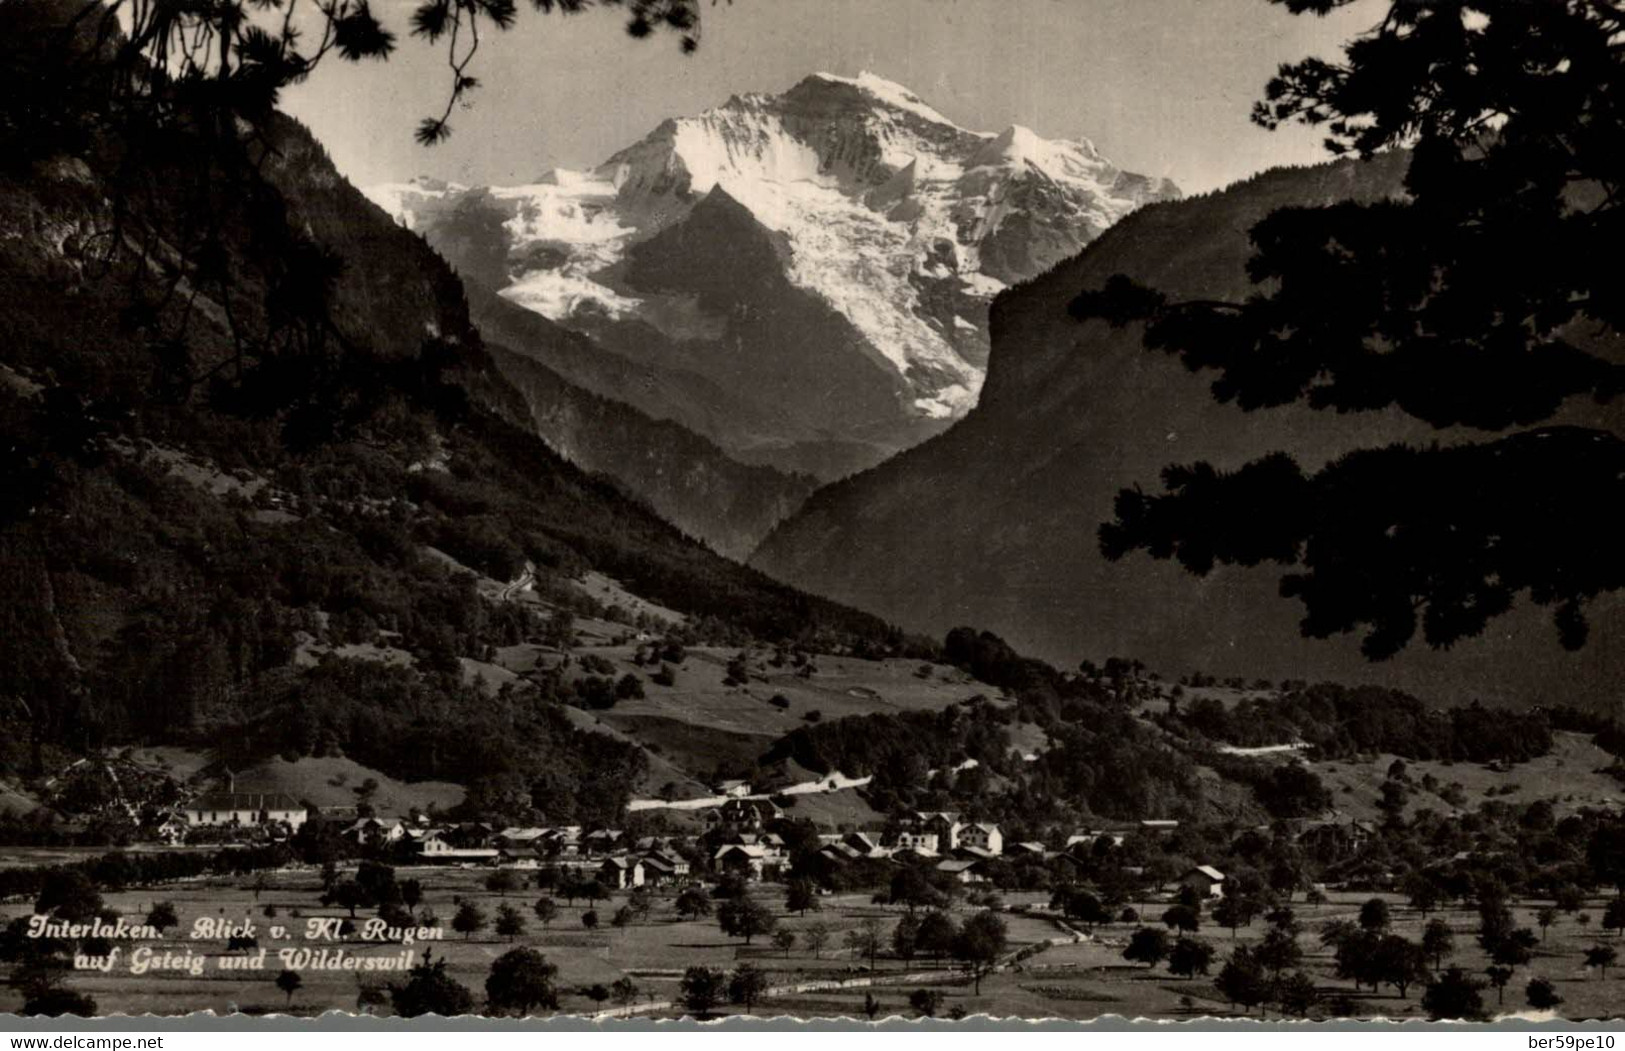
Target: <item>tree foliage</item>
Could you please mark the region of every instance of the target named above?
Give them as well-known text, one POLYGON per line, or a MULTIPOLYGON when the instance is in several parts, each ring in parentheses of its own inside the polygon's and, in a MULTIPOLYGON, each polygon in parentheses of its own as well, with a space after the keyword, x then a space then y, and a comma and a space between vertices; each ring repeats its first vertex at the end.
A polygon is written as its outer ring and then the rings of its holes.
MULTIPOLYGON (((1317 639, 1361 629, 1366 656, 1391 658, 1421 633, 1434 648, 1480 634, 1521 595, 1551 608, 1561 643, 1576 649, 1587 639, 1586 604, 1625 585, 1625 566, 1607 514, 1625 484, 1625 443, 1607 430, 1562 425, 1561 409, 1572 399, 1614 400, 1625 372, 1605 351, 1625 308, 1616 268, 1597 265, 1619 233, 1625 128, 1616 86, 1625 59, 1616 43, 1625 19, 1617 5, 1581 0, 1505 4, 1456 0, 1395 0, 1377 26, 1347 45, 1342 63, 1313 58, 1281 69, 1254 114, 1267 128, 1294 120, 1326 128, 1333 153, 1410 150, 1405 199, 1278 209, 1252 228, 1254 294, 1239 302, 1178 301, 1119 276, 1073 300, 1073 315, 1117 325, 1143 322, 1146 347, 1178 356, 1189 369, 1214 372, 1213 396, 1251 412, 1297 404, 1333 413, 1395 411, 1431 425, 1505 436, 1430 446, 1359 449, 1310 472, 1281 452, 1227 471, 1206 463, 1168 467, 1161 495, 1125 489, 1099 539, 1109 559, 1141 549, 1203 575, 1219 564, 1288 566, 1280 591, 1305 605, 1302 632, 1317 639)), ((1297 12, 1342 6, 1347 0, 1278 0, 1297 12)))
POLYGON ((523 1017, 538 1009, 555 1010, 559 1007, 556 986, 558 967, 548 962, 543 955, 534 949, 521 947, 510 950, 493 961, 485 986, 488 1004, 494 1013, 513 1013, 523 1017))

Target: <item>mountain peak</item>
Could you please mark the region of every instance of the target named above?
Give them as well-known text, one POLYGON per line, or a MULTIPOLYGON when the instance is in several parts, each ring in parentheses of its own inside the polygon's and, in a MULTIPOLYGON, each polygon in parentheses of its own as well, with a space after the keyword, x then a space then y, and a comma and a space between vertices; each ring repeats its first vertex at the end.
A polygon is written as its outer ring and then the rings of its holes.
POLYGON ((957 128, 957 124, 940 113, 907 87, 868 71, 862 71, 855 77, 846 77, 827 72, 815 72, 798 83, 787 95, 831 85, 852 89, 885 106, 911 114, 929 122, 957 128))

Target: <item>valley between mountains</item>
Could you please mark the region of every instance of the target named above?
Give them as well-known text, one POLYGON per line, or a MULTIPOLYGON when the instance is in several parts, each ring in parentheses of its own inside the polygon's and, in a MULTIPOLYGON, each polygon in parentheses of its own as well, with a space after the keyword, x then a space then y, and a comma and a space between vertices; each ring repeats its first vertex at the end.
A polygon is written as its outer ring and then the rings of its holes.
MULTIPOLYGON (((733 980, 807 1015, 903 1010, 944 1011, 1239 1013, 1269 1004, 1310 1017, 1420 1013, 1425 930, 1435 961, 1551 966, 1575 1012, 1618 1010, 1584 924, 1624 929, 1625 745, 1615 713, 1625 611, 1606 589, 1591 604, 1592 641, 1568 651, 1539 610, 1520 608, 1450 649, 1366 662, 1350 637, 1308 640, 1272 572, 1224 567, 1200 579, 1148 556, 1108 561, 1097 536, 1120 491, 1154 483, 1165 464, 1209 461, 1226 470, 1283 447, 1312 469, 1359 445, 1461 443, 1467 433, 1393 413, 1243 412, 1144 341, 1144 328, 1079 319, 1074 297, 1123 273, 1187 299, 1245 297, 1255 225, 1277 209, 1404 198, 1408 154, 1272 170, 1200 197, 1115 165, 1087 138, 961 127, 908 88, 873 75, 811 74, 780 95, 739 94, 695 115, 675 115, 589 170, 540 172, 523 185, 351 184, 309 129, 265 103, 252 136, 225 122, 164 119, 150 136, 99 80, 121 49, 74 18, 77 0, 0 5, 0 144, 0 167, 0 737, 0 905, 0 958, 11 970, 0 1008, 38 1013, 389 1010, 399 1015, 687 1010, 695 982, 733 980), (185 920, 224 920, 319 919, 353 959, 401 959, 408 984, 350 974, 247 974, 245 938, 197 952, 229 975, 199 983, 189 961, 134 983, 70 961, 109 957, 93 924, 142 913, 179 957, 185 920), (1225 978, 1201 927, 1229 926, 1231 966, 1271 944, 1282 962, 1270 982, 1225 978), (546 995, 503 999, 502 967, 536 965, 546 995), (420 926, 440 951, 441 968, 405 955, 420 926), (30 939, 30 915, 93 931, 30 939)), ((1621 433, 1618 404, 1574 397, 1555 422, 1621 433)), ((1623 358, 1616 336, 1586 330, 1573 340, 1623 358)))

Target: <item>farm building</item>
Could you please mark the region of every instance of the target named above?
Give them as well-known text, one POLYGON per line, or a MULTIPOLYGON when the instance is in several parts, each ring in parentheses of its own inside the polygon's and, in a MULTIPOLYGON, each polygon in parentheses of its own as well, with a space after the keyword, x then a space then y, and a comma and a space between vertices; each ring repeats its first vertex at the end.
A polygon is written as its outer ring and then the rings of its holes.
POLYGON ((1190 887, 1202 898, 1222 898, 1224 891, 1223 886, 1225 875, 1213 867, 1205 865, 1197 865, 1180 877, 1179 884, 1184 887, 1190 887))
POLYGON ((182 807, 180 811, 188 826, 263 825, 280 822, 296 829, 305 823, 308 817, 308 808, 284 793, 217 792, 203 795, 182 807))

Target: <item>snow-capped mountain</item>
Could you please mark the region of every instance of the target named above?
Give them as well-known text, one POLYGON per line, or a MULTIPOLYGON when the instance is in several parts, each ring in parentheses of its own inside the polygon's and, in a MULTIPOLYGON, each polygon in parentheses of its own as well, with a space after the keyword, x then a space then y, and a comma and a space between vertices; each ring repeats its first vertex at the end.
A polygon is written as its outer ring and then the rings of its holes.
POLYGON ((553 171, 526 186, 472 188, 428 180, 374 187, 368 195, 400 221, 423 233, 470 279, 486 284, 513 302, 599 339, 612 353, 694 372, 769 409, 782 424, 772 433, 710 435, 747 458, 774 460, 774 451, 811 442, 856 442, 868 448, 856 461, 875 461, 930 434, 975 405, 987 362, 987 307, 996 292, 1069 256, 1140 204, 1179 196, 1172 183, 1121 171, 1086 141, 1047 140, 1018 125, 995 134, 962 129, 905 88, 867 73, 853 79, 815 73, 781 95, 743 94, 697 116, 670 120, 589 172, 553 171))

